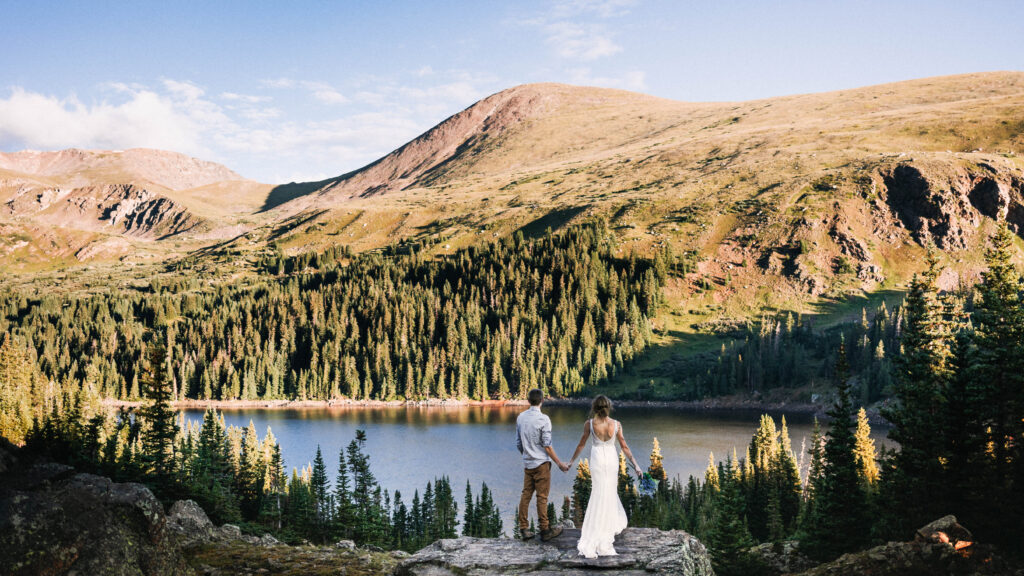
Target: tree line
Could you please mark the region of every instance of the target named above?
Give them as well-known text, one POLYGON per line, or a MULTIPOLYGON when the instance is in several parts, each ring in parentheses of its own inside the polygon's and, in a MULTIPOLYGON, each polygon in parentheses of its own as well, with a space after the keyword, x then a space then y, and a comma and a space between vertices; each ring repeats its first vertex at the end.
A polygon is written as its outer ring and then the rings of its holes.
POLYGON ((724 342, 716 352, 700 354, 671 364, 658 375, 669 379, 673 383, 675 395, 681 399, 692 400, 735 394, 763 394, 779 388, 790 388, 808 383, 825 383, 825 388, 831 387, 838 345, 842 339, 846 344, 851 375, 856 376, 851 393, 861 404, 870 405, 893 394, 893 357, 899 353, 900 335, 905 322, 903 305, 890 306, 883 302, 870 309, 862 308, 859 321, 840 323, 826 329, 818 328, 811 318, 792 312, 767 314, 738 328, 738 333, 724 342))
MULTIPOLYGON (((259 277, 205 286, 186 278, 154 281, 148 289, 86 295, 53 293, 34 298, 10 288, 0 294, 0 334, 8 333, 27 351, 47 381, 73 388, 82 384, 103 397, 134 400, 143 397, 142 367, 151 345, 164 346, 170 359, 171 396, 176 399, 306 399, 407 400, 431 398, 499 399, 520 397, 536 386, 555 396, 571 394, 611 378, 647 346, 651 337, 648 319, 659 305, 666 269, 653 260, 616 256, 613 236, 602 222, 596 222, 528 241, 520 234, 437 258, 419 254, 352 253, 344 247, 291 257, 276 253, 263 258, 259 277), (162 334, 160 342, 145 337, 151 330, 162 334)), ((29 406, 28 400, 13 398, 9 401, 29 406)))
MULTIPOLYGON (((716 464, 712 455, 703 479, 667 480, 656 442, 648 473, 662 481, 654 497, 639 496, 620 459, 620 496, 633 525, 687 530, 708 543, 717 575, 755 574, 762 569, 748 551, 753 544, 796 539, 802 553, 821 561, 890 540, 906 540, 915 528, 952 513, 982 541, 1001 544, 1005 553, 1019 553, 1020 535, 1024 529, 1024 305, 1024 278, 1012 262, 1014 238, 1004 222, 992 238, 986 254, 987 271, 973 291, 943 294, 937 289, 938 261, 932 254, 927 271, 914 277, 901 311, 893 344, 892 400, 882 412, 892 426, 888 436, 900 445, 897 450, 876 452, 864 408, 856 409, 856 398, 863 399, 865 373, 852 375, 845 335, 840 333, 829 372, 835 389, 828 432, 823 435, 816 422, 804 466, 791 444, 784 418, 780 429, 770 417, 764 415, 745 453, 716 464)), ((578 465, 572 506, 579 521, 590 491, 587 462, 578 465)))
MULTIPOLYGON (((408 507, 399 491, 389 492, 373 476, 362 430, 338 455, 338 466, 332 481, 319 446, 313 464, 286 474, 281 449, 269 427, 261 439, 251 421, 248 427, 227 426, 222 415, 212 408, 205 411, 201 425, 186 419, 170 406, 171 390, 166 353, 161 345, 152 345, 140 381, 147 401, 140 409, 102 407, 97 396, 80 387, 71 395, 65 388, 56 396, 47 396, 44 409, 20 438, 28 455, 44 455, 120 481, 145 482, 164 503, 186 498, 195 500, 217 524, 234 523, 251 533, 272 533, 287 541, 307 540, 320 543, 349 539, 358 544, 413 551, 438 539, 456 537, 459 520, 450 482, 445 476, 427 483, 422 495, 416 490, 408 507)), ((500 513, 485 483, 474 500, 468 481, 461 534, 493 538, 502 532, 500 513)), ((7 339, 0 347, 0 390, 10 375, 25 375, 32 383, 45 381, 23 352, 18 353, 7 339)))

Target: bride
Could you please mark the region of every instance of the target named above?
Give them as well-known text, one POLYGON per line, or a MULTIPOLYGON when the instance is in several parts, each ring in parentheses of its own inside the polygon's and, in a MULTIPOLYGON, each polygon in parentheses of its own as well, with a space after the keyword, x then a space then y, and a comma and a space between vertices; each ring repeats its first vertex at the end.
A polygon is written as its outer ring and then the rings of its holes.
POLYGON ((617 492, 619 460, 614 443, 617 439, 624 453, 639 474, 640 468, 626 443, 620 423, 608 417, 613 407, 610 398, 600 394, 592 402, 591 417, 584 425, 582 437, 569 464, 575 462, 590 436, 594 435, 589 462, 592 487, 577 548, 580 555, 588 558, 617 555, 613 545, 614 539, 627 525, 627 517, 617 492))

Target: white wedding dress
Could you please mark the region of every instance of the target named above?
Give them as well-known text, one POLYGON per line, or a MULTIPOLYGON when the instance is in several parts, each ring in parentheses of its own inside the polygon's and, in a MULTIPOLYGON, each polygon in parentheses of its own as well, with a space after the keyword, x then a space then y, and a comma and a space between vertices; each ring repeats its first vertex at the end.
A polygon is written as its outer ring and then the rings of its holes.
POLYGON ((615 431, 607 441, 600 440, 594 432, 592 420, 589 422, 592 441, 589 463, 592 482, 592 487, 577 548, 580 555, 588 558, 617 555, 613 545, 615 536, 626 528, 628 520, 617 492, 619 462, 615 442, 620 423, 615 422, 615 431))

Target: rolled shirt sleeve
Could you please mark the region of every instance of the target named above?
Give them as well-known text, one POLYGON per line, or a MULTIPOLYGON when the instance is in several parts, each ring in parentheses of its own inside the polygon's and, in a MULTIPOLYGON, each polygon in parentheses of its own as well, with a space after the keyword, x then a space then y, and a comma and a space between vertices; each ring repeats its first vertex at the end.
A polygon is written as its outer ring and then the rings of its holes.
POLYGON ((540 444, 543 449, 552 445, 552 426, 549 418, 545 417, 540 432, 540 444))
POLYGON ((517 421, 516 430, 516 446, 521 455, 524 451, 522 440, 520 432, 520 426, 517 421))

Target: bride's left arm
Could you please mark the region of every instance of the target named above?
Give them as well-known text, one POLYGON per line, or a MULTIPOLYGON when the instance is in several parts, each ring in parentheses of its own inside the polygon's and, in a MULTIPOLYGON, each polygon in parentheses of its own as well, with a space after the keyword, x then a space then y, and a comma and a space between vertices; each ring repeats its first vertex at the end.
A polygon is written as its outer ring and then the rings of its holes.
POLYGON ((577 446, 573 455, 569 462, 570 467, 574 463, 581 452, 584 448, 589 437, 590 433, 590 420, 584 423, 583 431, 581 439, 577 446))
POLYGON ((618 426, 617 437, 623 452, 632 464, 637 472, 640 473, 641 469, 634 457, 629 447, 626 442, 622 429, 621 422, 618 426))

